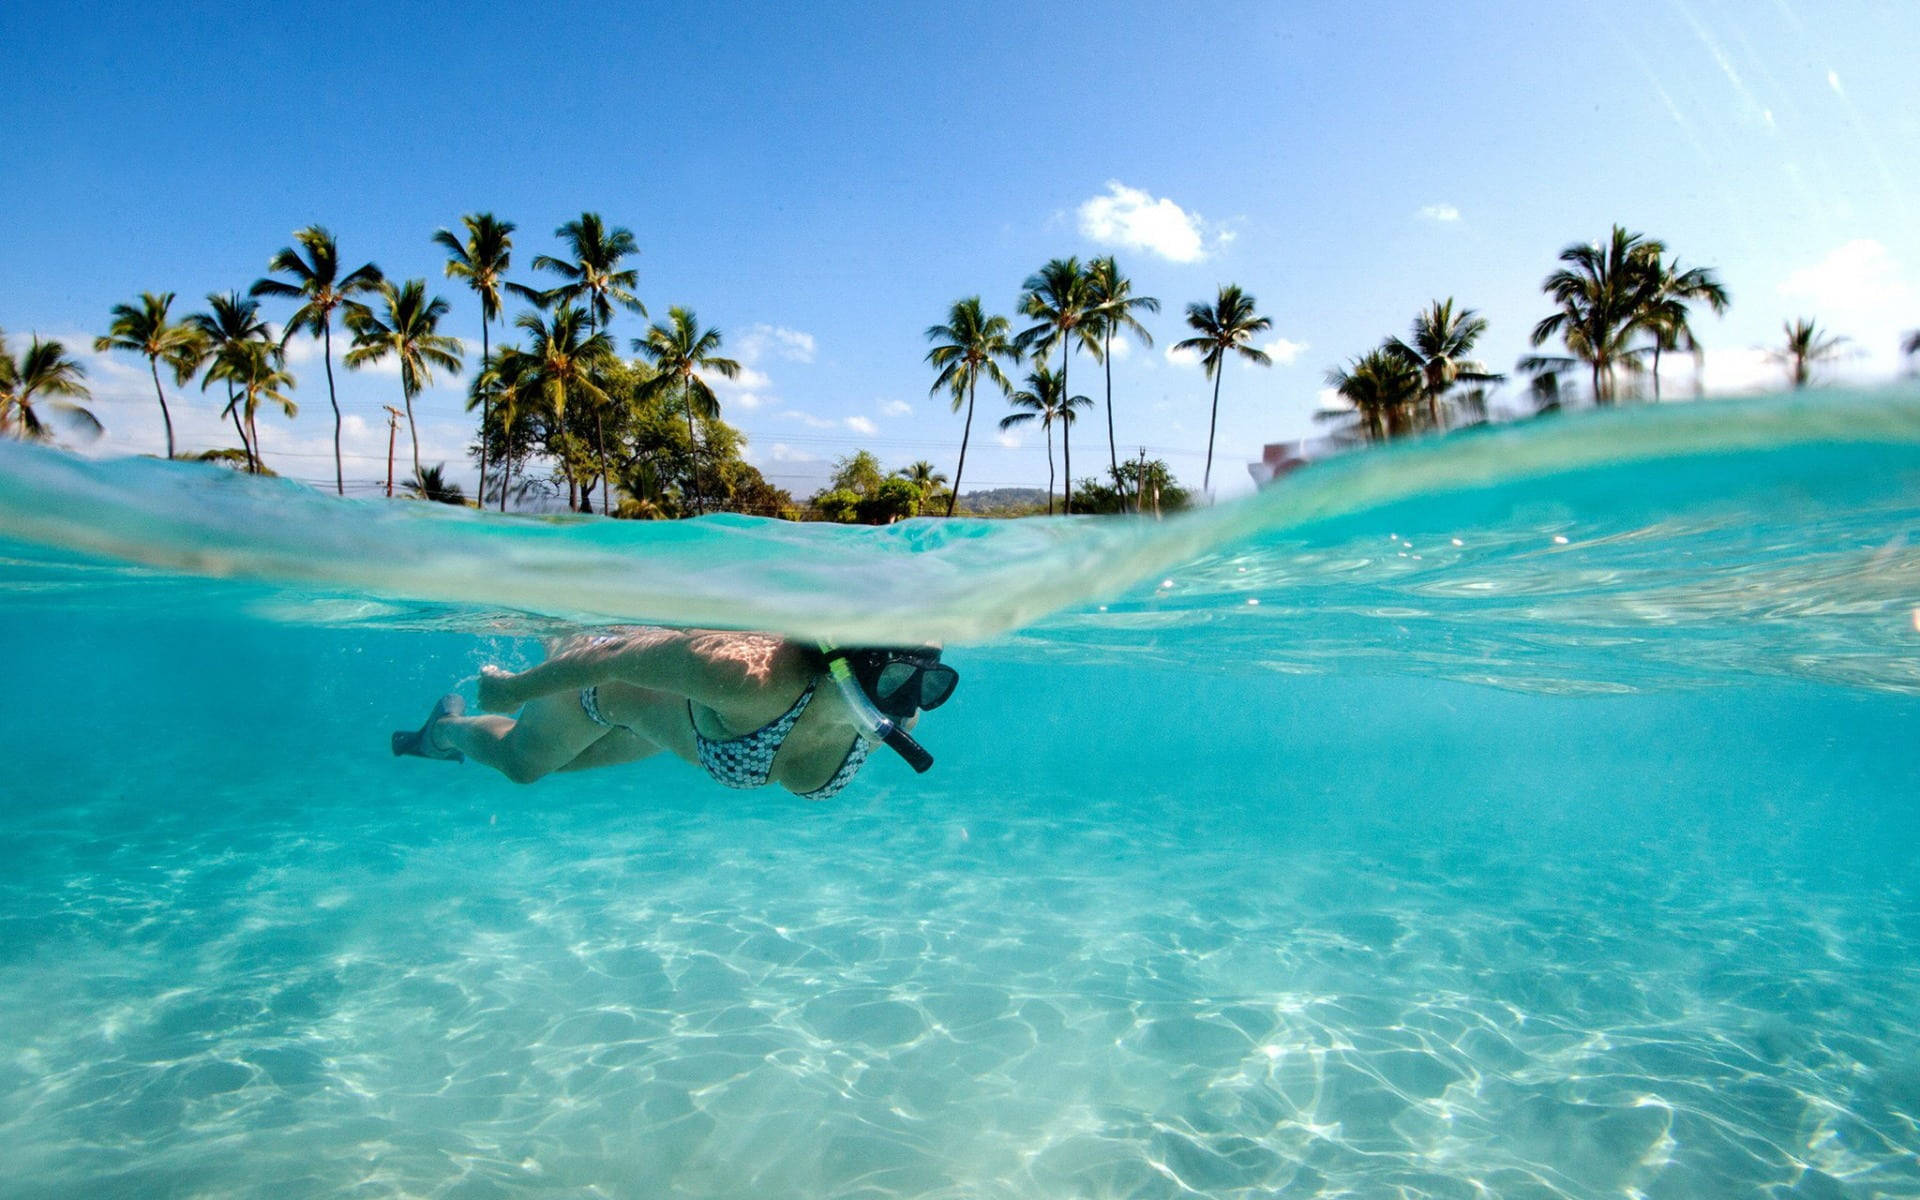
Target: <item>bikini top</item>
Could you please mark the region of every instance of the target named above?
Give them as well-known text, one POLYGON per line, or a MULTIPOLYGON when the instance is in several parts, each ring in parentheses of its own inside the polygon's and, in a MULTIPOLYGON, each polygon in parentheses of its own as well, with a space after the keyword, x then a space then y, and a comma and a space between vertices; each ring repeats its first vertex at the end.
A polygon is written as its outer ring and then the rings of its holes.
MULTIPOLYGON (((692 700, 687 703, 699 761, 715 781, 727 787, 746 789, 767 785, 775 756, 813 698, 818 680, 810 683, 792 706, 776 719, 754 732, 728 739, 711 739, 702 734, 694 718, 692 700)), ((799 795, 808 799, 828 799, 844 788, 857 774, 871 750, 865 738, 856 736, 850 749, 832 776, 821 787, 799 795)))

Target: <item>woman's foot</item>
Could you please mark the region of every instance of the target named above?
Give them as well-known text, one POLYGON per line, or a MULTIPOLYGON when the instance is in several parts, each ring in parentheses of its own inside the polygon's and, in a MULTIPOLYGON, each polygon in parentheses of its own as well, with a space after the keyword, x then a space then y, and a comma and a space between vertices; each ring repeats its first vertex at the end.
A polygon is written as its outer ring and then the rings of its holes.
POLYGON ((437 727, 442 718, 462 716, 465 712, 465 702, 458 693, 449 693, 438 701, 420 729, 415 731, 395 731, 391 736, 392 753, 396 756, 413 756, 437 760, 459 762, 464 761, 464 755, 456 749, 443 745, 436 736, 437 727))

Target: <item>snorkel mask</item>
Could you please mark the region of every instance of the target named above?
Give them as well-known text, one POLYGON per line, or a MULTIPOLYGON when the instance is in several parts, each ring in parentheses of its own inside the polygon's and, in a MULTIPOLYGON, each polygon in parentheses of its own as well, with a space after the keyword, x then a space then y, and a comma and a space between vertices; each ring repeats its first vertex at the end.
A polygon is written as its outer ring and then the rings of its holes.
POLYGON ((938 648, 884 649, 844 649, 822 643, 828 670, 867 741, 889 745, 919 774, 932 767, 933 758, 902 726, 917 712, 943 705, 957 685, 957 671, 941 663, 938 648))

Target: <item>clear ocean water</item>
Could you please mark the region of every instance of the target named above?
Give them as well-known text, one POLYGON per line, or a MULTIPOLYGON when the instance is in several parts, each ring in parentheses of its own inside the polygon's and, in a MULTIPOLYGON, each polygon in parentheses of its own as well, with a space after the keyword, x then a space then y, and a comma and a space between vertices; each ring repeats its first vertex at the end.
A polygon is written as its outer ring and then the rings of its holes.
POLYGON ((1920 397, 1911 389, 1567 416, 1324 463, 1253 499, 1169 521, 917 522, 881 530, 781 526, 732 517, 673 524, 493 519, 427 505, 344 504, 291 485, 152 461, 100 463, 0 444, 0 656, 10 690, 0 787, 0 1195, 30 1197, 1502 1197, 1920 1197, 1920 768, 1920 397), (963 686, 920 730, 939 763, 921 778, 887 755, 831 803, 725 790, 668 760, 514 786, 481 768, 390 758, 385 739, 487 663, 533 663, 543 634, 635 619, 766 628, 851 639, 945 638, 963 686))

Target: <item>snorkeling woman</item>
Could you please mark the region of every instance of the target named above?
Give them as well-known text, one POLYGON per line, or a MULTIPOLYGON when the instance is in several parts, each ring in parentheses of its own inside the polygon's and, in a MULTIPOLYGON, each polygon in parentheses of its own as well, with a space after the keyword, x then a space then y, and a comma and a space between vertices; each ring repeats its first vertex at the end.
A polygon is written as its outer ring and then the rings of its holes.
POLYGON ((959 678, 935 648, 819 648, 768 634, 640 627, 569 638, 555 645, 546 661, 521 673, 483 667, 478 686, 480 708, 496 714, 519 710, 518 716, 468 715, 458 693, 441 698, 420 730, 392 734, 393 754, 456 761, 471 758, 522 784, 556 773, 638 761, 665 750, 702 767, 722 785, 744 789, 776 783, 805 798, 826 799, 841 790, 859 770, 874 745, 888 744, 919 772, 933 760, 908 734, 921 713, 949 699, 959 678))

